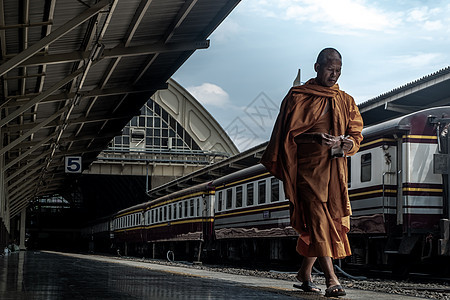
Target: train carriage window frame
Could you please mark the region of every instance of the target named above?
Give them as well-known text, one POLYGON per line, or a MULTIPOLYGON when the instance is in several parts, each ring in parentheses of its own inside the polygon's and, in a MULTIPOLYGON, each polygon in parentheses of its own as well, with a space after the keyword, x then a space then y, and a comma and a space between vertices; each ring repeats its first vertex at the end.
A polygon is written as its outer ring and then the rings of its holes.
POLYGON ((217 194, 218 199, 217 200, 217 210, 219 213, 222 209, 223 197, 223 191, 219 191, 217 194))
POLYGON ((236 186, 236 192, 235 190, 236 196, 235 207, 238 208, 242 207, 243 203, 243 188, 240 184, 240 186, 236 186))
POLYGON ((367 182, 371 181, 372 165, 372 153, 361 154, 361 182, 367 182))
POLYGON ((199 215, 200 217, 201 205, 202 202, 200 197, 197 197, 196 200, 196 214, 197 218, 199 215))
POLYGON ((246 184, 246 202, 247 206, 252 206, 254 205, 255 191, 254 184, 253 182, 246 184))
POLYGON ((180 219, 184 216, 182 216, 183 210, 182 206, 183 204, 181 200, 178 204, 178 219, 180 219))
POLYGON ((266 195, 267 187, 266 180, 261 180, 257 182, 258 197, 257 202, 259 204, 265 204, 267 199, 266 195))
POLYGON ((190 199, 189 202, 189 213, 190 217, 194 217, 195 210, 194 203, 194 199, 190 199))
POLYGON ((271 177, 270 181, 271 187, 270 201, 272 202, 276 202, 280 200, 280 186, 279 181, 277 178, 271 177))
POLYGON ((184 209, 184 216, 185 218, 188 217, 188 201, 186 200, 187 201, 183 201, 184 209))
POLYGON ((226 209, 231 209, 233 206, 233 192, 232 188, 230 188, 226 190, 226 209))

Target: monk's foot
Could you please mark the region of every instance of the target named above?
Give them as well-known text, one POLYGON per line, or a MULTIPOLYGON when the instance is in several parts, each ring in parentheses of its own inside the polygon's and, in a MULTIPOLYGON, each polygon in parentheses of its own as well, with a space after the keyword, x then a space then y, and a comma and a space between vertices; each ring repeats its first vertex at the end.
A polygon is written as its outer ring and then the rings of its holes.
POLYGON ((330 297, 345 296, 346 294, 345 290, 343 288, 340 284, 338 280, 335 278, 328 280, 326 283, 327 288, 325 291, 325 295, 326 297, 330 297))
POLYGON ((294 287, 301 289, 306 292, 317 292, 317 293, 321 291, 321 289, 316 286, 312 281, 311 277, 304 276, 304 277, 299 274, 301 273, 299 273, 295 276, 298 281, 302 283, 302 285, 298 285, 294 284, 294 287), (304 279, 302 278, 310 278, 308 279, 304 279))

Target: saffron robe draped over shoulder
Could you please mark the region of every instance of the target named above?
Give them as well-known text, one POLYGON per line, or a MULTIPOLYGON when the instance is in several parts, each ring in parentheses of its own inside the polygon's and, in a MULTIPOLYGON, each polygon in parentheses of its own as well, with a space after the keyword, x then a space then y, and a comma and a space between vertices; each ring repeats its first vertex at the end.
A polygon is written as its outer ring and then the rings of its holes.
MULTIPOLYGON (((309 199, 304 199, 298 189, 298 153, 302 151, 302 144, 298 144, 294 141, 295 137, 312 129, 324 114, 328 104, 331 114, 331 134, 335 136, 345 135, 352 139, 353 147, 346 155, 353 155, 358 151, 363 138, 361 134, 363 123, 359 110, 351 96, 340 90, 337 84, 331 87, 326 87, 316 84, 315 80, 311 79, 304 85, 293 87, 283 100, 269 143, 262 157, 261 162, 273 176, 283 181, 285 193, 290 202, 290 219, 292 227, 300 234, 297 251, 301 243, 310 244, 308 233, 311 229, 307 231, 303 205, 309 199)), ((341 224, 345 233, 349 231, 349 218, 351 210, 347 187, 347 161, 345 157, 333 159, 329 164, 330 172, 328 187, 328 199, 317 199, 325 203, 330 216, 337 224, 341 224)), ((320 178, 307 178, 312 187, 316 179, 318 185, 320 178)), ((340 254, 333 254, 332 257, 336 258, 344 256, 341 250, 340 254)), ((322 159, 330 159, 329 155, 322 159)))

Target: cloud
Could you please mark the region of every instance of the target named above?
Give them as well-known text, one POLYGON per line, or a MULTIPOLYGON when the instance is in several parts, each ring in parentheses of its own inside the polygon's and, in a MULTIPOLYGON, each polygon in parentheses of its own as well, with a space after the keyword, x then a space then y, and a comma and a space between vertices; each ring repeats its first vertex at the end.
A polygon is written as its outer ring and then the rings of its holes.
POLYGON ((202 105, 206 105, 222 107, 229 104, 230 102, 228 93, 223 90, 220 86, 210 83, 203 83, 202 85, 196 86, 187 87, 187 89, 202 105))
POLYGON ((214 31, 212 39, 214 40, 214 43, 226 43, 230 41, 234 37, 238 35, 242 32, 243 28, 236 22, 231 19, 232 18, 228 18, 214 31))
POLYGON ((396 65, 410 69, 421 69, 438 63, 442 61, 445 57, 440 53, 421 53, 413 55, 408 55, 394 56, 387 60, 387 65, 396 65))
POLYGON ((301 22, 312 22, 320 25, 323 31, 328 30, 334 32, 339 32, 335 29, 346 30, 358 30, 385 31, 395 28, 399 23, 401 14, 392 12, 386 12, 375 7, 370 6, 366 1, 358 0, 343 0, 339 1, 319 0, 283 0, 279 1, 258 1, 253 9, 265 14, 266 17, 275 17, 282 18, 286 20, 295 20, 301 22))

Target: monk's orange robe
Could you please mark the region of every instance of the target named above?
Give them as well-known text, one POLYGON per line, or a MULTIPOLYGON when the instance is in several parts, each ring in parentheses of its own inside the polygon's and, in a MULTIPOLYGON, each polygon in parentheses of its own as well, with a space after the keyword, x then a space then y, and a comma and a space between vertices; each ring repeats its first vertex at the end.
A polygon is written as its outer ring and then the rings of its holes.
POLYGON ((311 78, 306 84, 292 88, 284 99, 268 145, 262 157, 261 162, 271 174, 283 181, 286 196, 290 201, 290 218, 292 227, 300 234, 297 245, 297 250, 301 255, 309 257, 317 257, 327 256, 335 258, 340 258, 351 255, 350 248, 346 234, 350 229, 349 218, 351 210, 347 187, 347 162, 346 157, 331 159, 328 148, 318 144, 314 146, 303 144, 298 144, 293 140, 298 135, 308 132, 324 132, 336 136, 345 135, 354 141, 353 147, 346 155, 353 155, 358 151, 363 138, 361 134, 364 122, 352 97, 339 89, 337 84, 332 87, 326 87, 316 84, 315 80, 311 78), (328 103, 330 112, 324 113, 328 103))

